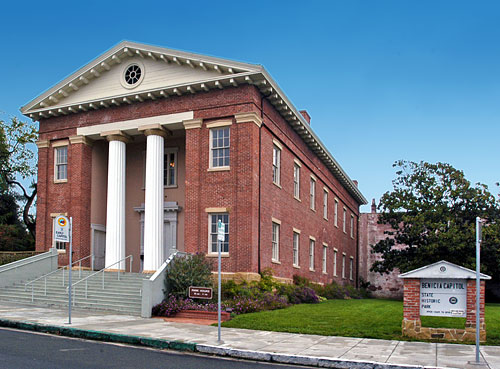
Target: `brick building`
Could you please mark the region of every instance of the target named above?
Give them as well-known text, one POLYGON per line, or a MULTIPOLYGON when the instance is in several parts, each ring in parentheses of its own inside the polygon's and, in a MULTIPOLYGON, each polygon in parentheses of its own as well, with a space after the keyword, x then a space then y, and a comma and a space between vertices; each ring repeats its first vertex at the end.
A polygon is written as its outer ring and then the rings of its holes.
POLYGON ((263 67, 123 41, 21 108, 22 113, 40 123, 38 175, 37 228, 36 248, 43 251, 54 245, 60 251, 60 262, 67 263, 66 247, 53 241, 52 233, 54 218, 61 213, 73 217, 75 260, 93 253, 96 257, 96 268, 124 269, 123 257, 133 255, 133 271, 151 272, 158 269, 172 251, 202 252, 211 257, 216 255, 216 224, 219 219, 226 224, 226 237, 223 243, 223 271, 253 278, 264 268, 271 267, 278 278, 290 279, 295 273, 323 283, 333 280, 353 284, 357 277, 359 204, 367 203, 356 183, 349 178, 311 129, 309 115, 296 109, 263 67))
MULTIPOLYGON (((375 261, 381 259, 381 254, 371 254, 372 246, 385 239, 389 236, 384 232, 392 230, 389 224, 378 224, 379 216, 376 208, 375 199, 372 199, 371 213, 361 213, 359 227, 359 276, 365 281, 370 282, 370 289, 375 297, 403 299, 403 280, 397 277, 400 273, 399 269, 395 268, 392 272, 382 274, 369 271, 375 261)), ((394 248, 401 248, 406 246, 396 244, 394 248)))

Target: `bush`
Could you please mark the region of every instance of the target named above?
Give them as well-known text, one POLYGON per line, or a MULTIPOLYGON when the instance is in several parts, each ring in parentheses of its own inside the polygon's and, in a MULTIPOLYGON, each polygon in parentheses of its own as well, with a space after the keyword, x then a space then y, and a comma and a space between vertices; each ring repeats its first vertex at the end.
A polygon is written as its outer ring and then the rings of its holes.
POLYGON ((237 315, 261 311, 266 310, 272 310, 284 308, 289 306, 288 302, 286 298, 272 293, 264 293, 261 297, 257 298, 249 297, 235 297, 231 300, 225 301, 224 304, 226 307, 231 308, 233 313, 237 315))
MULTIPOLYGON (((180 311, 185 310, 217 311, 218 307, 217 303, 200 303, 196 302, 189 298, 178 297, 174 295, 169 295, 163 302, 153 307, 152 312, 153 316, 163 316, 167 317, 175 314, 180 311)), ((221 309, 224 311, 226 308, 224 304, 221 304, 221 309)))
POLYGON ((204 254, 199 253, 185 258, 174 258, 169 267, 166 273, 165 282, 165 298, 168 299, 170 295, 181 297, 187 296, 189 286, 208 287, 212 287, 212 263, 205 258, 204 254))

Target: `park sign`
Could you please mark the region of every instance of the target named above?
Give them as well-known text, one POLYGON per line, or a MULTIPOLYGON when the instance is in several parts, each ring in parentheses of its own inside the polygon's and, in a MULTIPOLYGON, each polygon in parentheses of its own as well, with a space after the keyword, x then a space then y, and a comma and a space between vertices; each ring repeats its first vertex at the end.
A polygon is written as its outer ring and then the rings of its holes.
POLYGON ((467 287, 466 280, 456 279, 420 279, 420 316, 439 316, 462 317, 466 317, 467 287))
POLYGON ((54 240, 60 242, 70 242, 70 223, 69 219, 65 216, 61 215, 60 215, 55 218, 54 234, 54 240))
POLYGON ((189 298, 208 299, 212 299, 212 288, 206 287, 200 287, 190 286, 188 292, 189 298))
MULTIPOLYGON (((462 342, 473 341, 476 334, 476 308, 475 304, 476 286, 476 273, 470 269, 445 261, 438 262, 399 275, 404 281, 404 290, 402 335, 422 339, 442 339, 452 342, 462 342), (420 316, 459 317, 465 318, 465 324, 464 329, 455 329, 427 327, 422 326, 420 316)), ((480 334, 482 340, 486 340, 486 330, 484 320, 484 289, 485 281, 492 278, 482 273, 479 276, 481 280, 480 297, 481 301, 480 334)))

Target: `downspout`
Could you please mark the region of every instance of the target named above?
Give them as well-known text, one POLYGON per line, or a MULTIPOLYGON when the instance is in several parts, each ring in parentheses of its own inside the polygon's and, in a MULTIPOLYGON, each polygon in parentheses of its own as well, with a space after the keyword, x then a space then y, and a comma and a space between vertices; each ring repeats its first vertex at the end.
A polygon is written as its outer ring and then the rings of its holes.
POLYGON ((359 232, 360 220, 359 205, 358 207, 357 225, 356 236, 356 288, 359 289, 359 232))
POLYGON ((259 161, 258 159, 259 167, 259 182, 258 193, 259 205, 258 210, 259 208, 258 219, 258 273, 261 274, 261 169, 262 165, 261 160, 261 138, 262 126, 264 117, 263 110, 263 101, 265 97, 262 94, 261 99, 261 108, 260 106, 261 114, 261 118, 262 122, 259 128, 259 161))

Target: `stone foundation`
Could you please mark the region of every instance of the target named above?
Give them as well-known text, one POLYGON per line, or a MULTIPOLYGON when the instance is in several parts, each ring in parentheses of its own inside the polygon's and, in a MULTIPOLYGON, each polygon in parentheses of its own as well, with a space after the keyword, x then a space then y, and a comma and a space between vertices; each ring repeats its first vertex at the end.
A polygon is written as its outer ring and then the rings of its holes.
MULTIPOLYGON (((475 327, 465 327, 465 329, 438 328, 422 327, 420 319, 414 320, 403 319, 402 324, 402 335, 404 336, 428 340, 437 339, 452 342, 475 342, 475 327)), ((486 334, 485 325, 481 323, 480 332, 480 342, 486 342, 486 334)))
MULTIPOLYGON (((240 283, 244 281, 249 282, 256 281, 260 281, 261 277, 260 278, 260 274, 251 272, 221 272, 221 280, 224 281, 234 280, 236 283, 240 283)), ((216 272, 212 272, 212 276, 214 283, 217 283, 218 277, 218 273, 216 272)))

